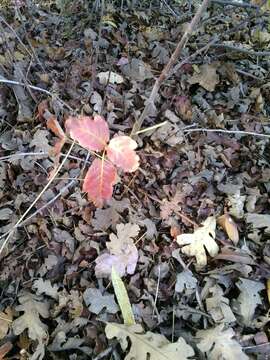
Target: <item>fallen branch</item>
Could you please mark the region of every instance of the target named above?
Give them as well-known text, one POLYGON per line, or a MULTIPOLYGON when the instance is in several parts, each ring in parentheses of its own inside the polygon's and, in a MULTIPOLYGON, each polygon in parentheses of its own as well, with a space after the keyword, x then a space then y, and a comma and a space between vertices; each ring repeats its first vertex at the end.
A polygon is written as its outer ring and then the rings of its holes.
POLYGON ((75 141, 73 141, 65 157, 58 167, 55 172, 46 185, 36 198, 28 208, 19 219, 13 227, 9 232, 7 237, 0 244, 0 257, 5 248, 14 232, 25 219, 31 210, 42 196, 47 190, 56 177, 57 175, 63 167, 75 144, 75 141))
POLYGON ((132 134, 133 134, 139 131, 143 123, 143 122, 150 112, 153 106, 158 93, 160 87, 163 82, 168 76, 172 68, 177 61, 182 50, 185 46, 198 24, 200 20, 202 15, 206 10, 211 0, 203 0, 203 1, 200 7, 197 11, 178 44, 169 61, 163 69, 160 75, 157 79, 153 87, 149 98, 146 102, 145 107, 139 119, 135 123, 132 130, 132 134))
POLYGON ((253 132, 237 130, 233 130, 217 129, 198 128, 197 128, 193 129, 185 129, 182 131, 186 133, 197 132, 209 132, 224 133, 231 134, 248 135, 260 137, 270 138, 270 134, 265 134, 253 132))
POLYGON ((235 68, 237 69, 234 70, 238 73, 247 77, 249 77, 257 81, 264 81, 264 78, 263 77, 259 77, 247 72, 240 69, 235 68))
POLYGON ((246 8, 259 9, 259 6, 258 6, 254 4, 243 2, 236 1, 222 0, 212 0, 212 2, 217 4, 227 6, 227 5, 237 7, 246 8))
MULTIPOLYGON (((70 111, 74 112, 74 109, 70 107, 67 103, 62 100, 55 94, 54 94, 47 90, 36 86, 30 85, 27 84, 28 89, 29 88, 43 93, 53 98, 54 97, 64 106, 70 110, 70 111)), ((26 86, 24 83, 4 78, 0 75, 0 83, 4 83, 10 85, 17 85, 21 86, 26 87, 26 86)))
POLYGON ((261 57, 266 56, 270 56, 270 51, 255 51, 250 49, 242 48, 236 46, 225 44, 218 44, 212 43, 214 44, 209 44, 209 47, 219 48, 223 48, 231 51, 243 53, 252 56, 261 57))

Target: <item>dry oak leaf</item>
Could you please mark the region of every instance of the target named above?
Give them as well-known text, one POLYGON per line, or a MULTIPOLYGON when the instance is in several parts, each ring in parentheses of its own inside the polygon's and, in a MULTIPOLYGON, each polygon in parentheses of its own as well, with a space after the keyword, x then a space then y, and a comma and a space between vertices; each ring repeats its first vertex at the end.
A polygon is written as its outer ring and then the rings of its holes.
POLYGON ((188 82, 191 84, 195 84, 198 83, 205 89, 210 92, 214 91, 216 86, 219 82, 219 76, 216 71, 217 69, 218 64, 217 63, 214 63, 210 64, 204 64, 199 67, 200 72, 195 74, 190 78, 188 82))
POLYGON ((102 294, 102 293, 99 289, 93 288, 87 288, 83 294, 83 298, 90 312, 95 313, 93 314, 98 314, 105 308, 108 313, 114 314, 118 312, 119 308, 114 299, 114 295, 108 294, 102 294))
POLYGON ((35 280, 33 284, 32 288, 37 290, 36 291, 37 295, 40 295, 44 293, 48 296, 57 300, 59 296, 58 295, 58 287, 56 284, 52 285, 50 280, 45 280, 42 278, 38 278, 40 279, 35 280))
POLYGON ((233 329, 231 328, 224 330, 224 324, 221 324, 216 327, 206 330, 199 330, 196 334, 196 338, 200 341, 197 346, 202 352, 206 353, 207 359, 212 360, 220 359, 225 360, 248 360, 249 358, 242 350, 242 348, 236 340, 232 339, 235 335, 233 329))
POLYGON ((164 335, 154 333, 149 331, 144 334, 141 325, 137 324, 130 326, 113 323, 108 323, 105 328, 105 332, 108 339, 111 339, 115 337, 119 340, 122 350, 126 351, 129 344, 128 338, 132 342, 128 353, 123 360, 186 360, 193 356, 194 352, 191 346, 188 345, 184 339, 180 337, 177 342, 173 343, 169 342, 164 335))
POLYGON ((139 166, 139 157, 134 150, 137 148, 137 142, 132 139, 128 136, 117 136, 111 139, 109 144, 107 148, 107 155, 110 161, 127 172, 133 172, 137 170, 139 166))
POLYGON ((12 327, 15 335, 19 335, 27 328, 30 339, 35 340, 42 340, 47 338, 47 325, 41 322, 40 317, 47 318, 49 317, 49 307, 48 303, 38 296, 27 292, 22 292, 19 298, 20 305, 16 306, 16 311, 25 313, 13 321, 12 327))
POLYGON ((24 330, 28 329, 29 338, 33 340, 37 340, 38 344, 33 355, 30 359, 43 359, 45 355, 45 344, 48 339, 47 326, 40 319, 40 315, 44 318, 49 318, 49 304, 40 297, 32 294, 28 292, 21 292, 19 299, 20 305, 14 309, 19 312, 23 311, 24 313, 12 323, 12 327, 15 335, 20 335, 24 330))
POLYGON ((217 284, 210 288, 209 287, 209 291, 212 295, 206 298, 206 307, 207 311, 211 316, 215 323, 221 323, 226 324, 233 323, 237 320, 236 319, 231 309, 229 299, 224 296, 224 294, 223 289, 217 284))
POLYGON ((116 226, 117 232, 117 237, 114 233, 110 234, 110 242, 105 243, 110 253, 104 253, 97 257, 96 262, 95 273, 97 277, 111 277, 112 265, 119 275, 119 276, 123 276, 127 274, 134 274, 138 259, 138 251, 136 247, 132 238, 135 238, 138 234, 140 229, 138 225, 129 223, 126 224, 119 224, 116 226))
POLYGON ((0 340, 2 340, 7 334, 10 326, 12 322, 13 314, 12 310, 8 307, 5 310, 5 312, 0 312, 0 340))
POLYGON ((202 226, 195 230, 193 234, 182 234, 177 236, 177 244, 185 246, 181 250, 183 253, 189 256, 195 256, 198 269, 203 267, 207 264, 207 260, 206 249, 209 254, 213 257, 218 254, 219 248, 214 239, 215 239, 216 220, 214 216, 209 216, 202 224, 202 226))
POLYGON ((77 141, 82 146, 91 151, 99 151, 103 150, 107 143, 109 139, 109 130, 107 122, 100 116, 97 115, 93 117, 84 116, 72 117, 68 118, 65 123, 66 129, 69 133, 71 138, 77 141))
POLYGON ((116 168, 110 163, 103 158, 101 159, 96 158, 93 162, 88 170, 83 183, 83 191, 88 193, 88 199, 94 203, 96 207, 102 207, 105 200, 109 200, 112 196, 113 190, 113 186, 117 180, 117 175, 116 168))
MULTIPOLYGON (((129 199, 125 198, 119 201, 112 198, 108 203, 108 208, 104 209, 96 209, 94 217, 92 220, 91 224, 94 228, 95 230, 99 230, 105 232, 110 228, 111 226, 114 231, 115 229, 117 224, 121 222, 122 217, 120 214, 127 210, 129 211, 129 214, 132 210, 132 207, 130 203, 129 199)), ((134 223, 136 222, 135 220, 134 223)))
POLYGON ((259 292, 265 289, 265 287, 263 283, 247 279, 241 278, 240 277, 240 281, 237 282, 236 285, 241 292, 236 301, 235 302, 235 311, 241 316, 242 322, 245 326, 251 326, 257 306, 262 304, 262 299, 259 292))

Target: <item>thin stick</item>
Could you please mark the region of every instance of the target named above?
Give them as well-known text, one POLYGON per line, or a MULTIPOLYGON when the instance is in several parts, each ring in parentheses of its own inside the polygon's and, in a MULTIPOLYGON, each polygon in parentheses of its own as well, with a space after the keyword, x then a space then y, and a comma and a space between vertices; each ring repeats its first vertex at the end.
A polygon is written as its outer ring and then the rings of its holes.
POLYGON ((65 157, 54 173, 50 180, 49 180, 47 184, 39 194, 33 202, 20 218, 16 223, 13 228, 9 233, 8 235, 1 245, 0 250, 0 255, 1 255, 5 247, 8 243, 11 237, 15 230, 23 221, 27 215, 34 206, 49 187, 54 180, 57 175, 62 168, 65 162, 70 154, 75 143, 75 141, 73 141, 65 157))
POLYGON ((199 22, 202 15, 207 8, 211 0, 203 0, 203 1, 200 7, 197 11, 178 44, 169 61, 163 69, 160 75, 157 79, 153 87, 149 98, 146 102, 145 107, 139 119, 134 125, 132 130, 132 134, 138 132, 141 128, 143 122, 150 112, 151 108, 154 104, 156 98, 160 87, 163 82, 168 76, 172 68, 175 64, 182 50, 185 46, 196 27, 199 22))
POLYGON ((231 134, 248 135, 260 137, 270 138, 270 134, 264 134, 253 132, 237 130, 233 130, 217 129, 198 128, 197 128, 193 129, 185 129, 182 131, 187 133, 196 132, 209 132, 224 133, 231 134))
POLYGON ((195 57, 199 55, 204 51, 208 50, 210 45, 216 43, 218 40, 218 38, 215 38, 207 44, 199 49, 176 65, 174 67, 170 72, 168 76, 169 77, 172 75, 179 69, 188 62, 195 57))
MULTIPOLYGON (((79 175, 78 176, 74 178, 65 186, 60 190, 58 194, 47 203, 42 206, 42 207, 38 209, 26 219, 19 225, 20 227, 25 225, 29 220, 37 215, 48 207, 53 203, 61 196, 65 193, 66 189, 67 190, 77 182, 75 181, 79 181, 80 180, 79 175)), ((82 173, 84 172, 86 165, 88 162, 88 160, 90 155, 88 152, 86 159, 84 160, 80 159, 81 161, 85 161, 84 162, 81 172, 82 173)), ((62 180, 64 179, 62 178, 61 178, 62 180)))
POLYGON ((160 276, 161 272, 160 265, 158 265, 158 278, 156 290, 155 294, 154 305, 153 310, 152 317, 154 317, 155 308, 157 308, 156 304, 157 304, 158 295, 160 283, 160 276))
POLYGON ((102 33, 103 23, 102 25, 103 20, 104 10, 105 5, 104 0, 101 0, 101 5, 100 18, 98 34, 98 38, 95 56, 95 60, 93 65, 92 68, 92 75, 91 82, 90 87, 91 85, 90 94, 90 98, 93 92, 97 74, 97 67, 99 58, 100 50, 100 42, 102 33))
MULTIPOLYGON (((26 153, 17 153, 1 157, 0 156, 0 161, 9 161, 12 159, 14 159, 27 156, 38 156, 36 157, 43 156, 41 157, 50 155, 49 154, 48 152, 30 152, 26 153)), ((68 158, 71 159, 76 160, 83 163, 84 159, 71 155, 69 155, 68 158)), ((61 158, 67 155, 64 153, 60 153, 61 158)), ((87 163, 90 163, 88 160, 87 163)))
POLYGON ((154 130, 167 124, 168 122, 167 120, 163 122, 153 126, 146 128, 136 132, 135 135, 136 135, 146 132, 154 130))
POLYGON ((258 77, 252 74, 247 72, 240 69, 236 69, 238 68, 234 69, 236 70, 236 72, 240 74, 251 78, 257 81, 264 81, 264 78, 260 77, 258 77))
POLYGON ((247 8, 259 9, 259 7, 257 5, 244 2, 233 1, 225 0, 212 0, 213 3, 215 3, 226 6, 228 5, 236 7, 247 8))
POLYGON ((30 152, 26 153, 23 153, 13 154, 1 157, 0 156, 0 161, 6 161, 12 159, 14 159, 18 157, 19 159, 19 157, 32 156, 48 156, 48 153, 46 152, 30 152))
MULTIPOLYGON (((67 103, 62 100, 55 94, 54 94, 47 90, 42 88, 27 84, 27 88, 28 87, 32 89, 46 94, 53 98, 54 97, 62 103, 62 105, 63 105, 71 111, 74 112, 74 109, 67 104, 67 103)), ((17 81, 11 80, 6 79, 1 76, 0 77, 0 83, 4 83, 12 85, 17 85, 25 87, 26 85, 23 83, 17 81)))
POLYGON ((171 341, 173 344, 174 340, 175 326, 175 306, 173 305, 172 320, 172 332, 171 341))
POLYGON ((225 44, 209 44, 209 47, 220 48, 226 49, 232 51, 243 53, 251 56, 262 57, 266 56, 270 56, 270 51, 256 51, 249 49, 243 48, 239 48, 241 47, 225 44))
POLYGON ((171 7, 167 2, 166 0, 162 0, 162 2, 168 9, 175 17, 179 18, 179 16, 171 7))
POLYGON ((27 31, 25 25, 24 19, 20 10, 20 7, 16 5, 16 10, 18 14, 22 25, 25 33, 25 37, 29 47, 30 48, 32 52, 34 57, 44 73, 46 72, 46 71, 38 57, 33 46, 32 46, 31 42, 28 37, 27 31))
POLYGON ((32 54, 31 53, 22 41, 16 32, 6 21, 1 15, 0 17, 0 21, 4 23, 14 35, 17 39, 21 45, 28 54, 31 58, 32 56, 32 54))
MULTIPOLYGON (((219 40, 220 42, 220 35, 217 35, 215 34, 213 39, 208 43, 204 45, 204 46, 200 48, 192 54, 187 57, 179 63, 176 65, 174 67, 170 72, 167 78, 171 77, 173 74, 185 64, 202 53, 203 52, 207 50, 209 50, 210 47, 215 45, 219 40)), ((251 21, 252 18, 250 18, 250 19, 242 21, 241 23, 229 30, 224 33, 227 35, 234 33, 240 29, 249 21, 251 21)))

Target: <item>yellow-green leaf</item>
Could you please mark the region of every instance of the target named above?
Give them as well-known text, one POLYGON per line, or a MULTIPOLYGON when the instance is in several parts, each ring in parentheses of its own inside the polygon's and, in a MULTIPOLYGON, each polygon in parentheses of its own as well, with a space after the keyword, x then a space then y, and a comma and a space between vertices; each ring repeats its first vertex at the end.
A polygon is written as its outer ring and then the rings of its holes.
POLYGON ((121 310, 125 326, 126 325, 134 325, 135 323, 134 315, 133 314, 132 309, 128 296, 125 286, 122 280, 114 268, 113 266, 112 268, 111 277, 114 290, 119 306, 121 310))

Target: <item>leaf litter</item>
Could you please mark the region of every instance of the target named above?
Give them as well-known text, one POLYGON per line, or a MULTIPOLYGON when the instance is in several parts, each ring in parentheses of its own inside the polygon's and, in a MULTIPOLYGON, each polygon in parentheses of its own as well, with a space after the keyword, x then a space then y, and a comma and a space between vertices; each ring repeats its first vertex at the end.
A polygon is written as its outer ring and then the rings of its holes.
POLYGON ((141 128, 142 133, 136 133, 134 125, 141 116, 155 81, 167 64, 188 23, 199 7, 199 3, 153 0, 150 7, 147 1, 134 2, 133 7, 126 1, 103 2, 39 1, 5 1, 1 9, 0 102, 0 246, 10 230, 12 235, 0 256, 0 358, 63 359, 112 358, 135 359, 233 359, 262 358, 269 353, 270 224, 269 215, 269 80, 269 6, 256 1, 245 3, 213 2, 203 14, 203 18, 179 56, 179 63, 161 85, 141 128), (15 225, 46 185, 64 158, 64 164, 46 191, 37 201, 22 223, 15 225), (26 86, 1 82, 16 81, 26 86), (69 152, 72 139, 75 143, 69 152), (130 319, 131 326, 124 325, 130 319))

